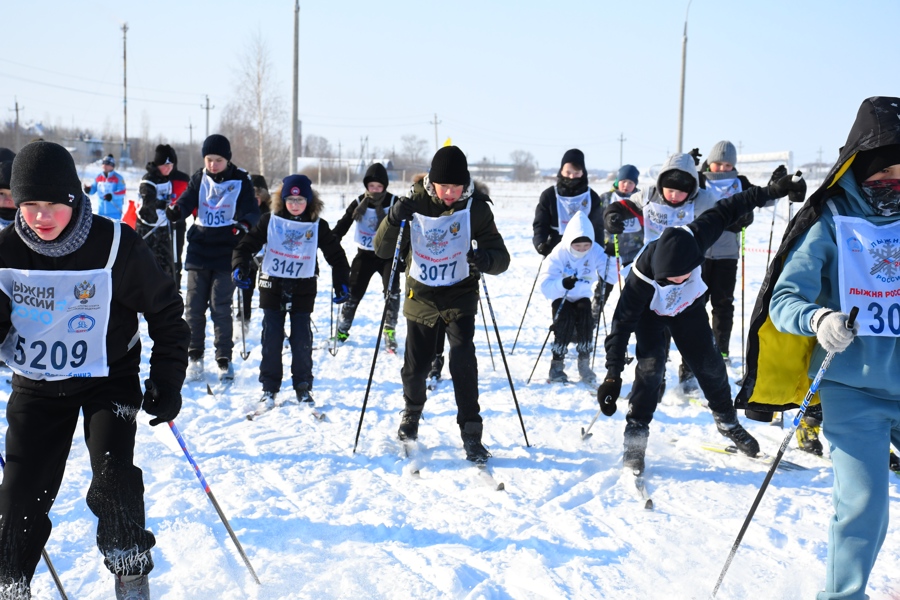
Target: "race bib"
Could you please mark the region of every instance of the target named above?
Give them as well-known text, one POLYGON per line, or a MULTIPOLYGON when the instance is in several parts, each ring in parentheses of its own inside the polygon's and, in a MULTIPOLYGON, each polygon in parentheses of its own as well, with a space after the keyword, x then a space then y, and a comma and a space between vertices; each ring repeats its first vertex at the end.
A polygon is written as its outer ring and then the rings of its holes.
POLYGON ((685 202, 676 207, 654 202, 650 202, 645 205, 643 210, 644 222, 644 245, 659 238, 663 230, 669 227, 675 227, 691 223, 694 219, 694 207, 693 202, 685 202))
POLYGON ((465 209, 452 214, 438 217, 431 217, 415 214, 410 227, 412 258, 409 276, 428 286, 438 287, 449 286, 464 280, 469 274, 469 268, 466 258, 471 238, 470 225, 470 207, 472 201, 470 197, 465 209))
POLYGON ((264 274, 271 277, 294 279, 314 277, 318 244, 318 219, 313 222, 299 222, 272 215, 267 228, 267 244, 261 268, 264 274))
POLYGON ((558 192, 556 193, 558 218, 558 231, 561 236, 564 232, 566 227, 576 212, 583 212, 587 216, 590 211, 591 200, 590 193, 590 188, 587 191, 577 196, 569 197, 560 196, 558 192))
POLYGON ((233 226, 237 200, 240 193, 242 184, 240 180, 230 180, 219 183, 214 182, 211 177, 204 172, 200 185, 197 217, 199 224, 205 227, 228 227, 233 226))

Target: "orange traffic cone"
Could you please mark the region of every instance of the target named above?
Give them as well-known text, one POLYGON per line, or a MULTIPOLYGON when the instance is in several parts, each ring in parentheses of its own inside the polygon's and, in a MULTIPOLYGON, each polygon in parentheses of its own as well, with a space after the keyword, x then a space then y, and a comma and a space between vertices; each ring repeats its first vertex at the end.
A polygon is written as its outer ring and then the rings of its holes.
POLYGON ((122 221, 129 225, 132 229, 136 229, 137 213, 135 205, 133 200, 128 200, 128 206, 125 213, 122 218, 122 221))

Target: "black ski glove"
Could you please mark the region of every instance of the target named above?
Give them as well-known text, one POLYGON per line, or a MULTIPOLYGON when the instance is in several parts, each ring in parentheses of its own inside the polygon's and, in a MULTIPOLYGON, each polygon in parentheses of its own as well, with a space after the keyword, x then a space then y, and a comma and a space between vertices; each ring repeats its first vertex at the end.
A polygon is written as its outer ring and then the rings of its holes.
POLYGON ((562 279, 561 283, 564 289, 569 290, 573 289, 578 280, 575 275, 571 275, 562 279))
POLYGON ((806 183, 802 176, 802 172, 798 171, 795 175, 785 175, 777 179, 774 183, 770 183, 766 188, 766 192, 770 199, 775 199, 787 196, 790 202, 803 202, 807 189, 806 183))
POLYGON ((399 226, 404 221, 409 221, 416 212, 416 208, 413 202, 407 198, 394 203, 391 208, 388 214, 388 223, 393 226, 399 226))
POLYGON ((111 201, 112 199, 112 194, 108 193, 103 196, 103 200, 107 201, 111 201))
POLYGON ((609 417, 615 414, 617 409, 616 402, 619 396, 621 389, 622 381, 620 377, 610 377, 608 374, 603 383, 598 388, 597 393, 597 397, 603 414, 609 417))
POLYGON ((342 304, 348 301, 350 297, 350 291, 348 286, 344 283, 337 283, 333 285, 334 294, 332 300, 333 304, 342 304))
POLYGON ((148 378, 145 382, 146 391, 144 395, 142 407, 144 411, 156 417, 149 422, 152 427, 162 423, 172 421, 179 414, 182 404, 182 398, 179 391, 172 392, 161 390, 148 378))
POLYGON ((91 186, 89 185, 83 185, 83 190, 85 194, 90 194, 91 188, 91 186))
POLYGON ((244 290, 250 289, 251 283, 248 273, 249 271, 249 266, 239 266, 233 270, 233 280, 237 288, 244 290))
POLYGON ((181 211, 179 206, 174 204, 169 206, 165 209, 166 216, 169 221, 174 223, 181 220, 181 211))
POLYGON ((479 249, 470 249, 467 254, 467 262, 474 267, 480 272, 486 272, 492 267, 492 260, 490 254, 483 250, 479 249))
POLYGON ((700 159, 703 155, 700 153, 699 148, 693 148, 688 154, 692 157, 695 163, 695 167, 700 165, 700 159))
POLYGON ((604 228, 610 233, 616 235, 624 233, 624 220, 621 214, 616 210, 611 210, 611 206, 604 215, 604 228))

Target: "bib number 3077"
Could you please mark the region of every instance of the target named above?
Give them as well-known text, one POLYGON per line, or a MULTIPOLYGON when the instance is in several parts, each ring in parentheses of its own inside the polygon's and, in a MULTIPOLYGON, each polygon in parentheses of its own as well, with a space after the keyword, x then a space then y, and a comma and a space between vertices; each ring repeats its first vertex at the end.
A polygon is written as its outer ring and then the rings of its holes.
POLYGON ((28 362, 28 367, 40 370, 48 370, 47 360, 53 369, 58 370, 69 368, 75 369, 83 365, 87 357, 88 344, 83 340, 76 341, 70 348, 63 341, 56 341, 49 345, 41 340, 35 341, 30 344, 21 336, 17 336, 16 349, 13 359, 16 364, 24 366, 28 362), (30 350, 25 350, 27 345, 30 350))
POLYGON ((426 282, 443 281, 449 277, 451 279, 455 278, 455 272, 457 265, 457 260, 452 262, 439 265, 430 265, 420 264, 419 280, 426 282))

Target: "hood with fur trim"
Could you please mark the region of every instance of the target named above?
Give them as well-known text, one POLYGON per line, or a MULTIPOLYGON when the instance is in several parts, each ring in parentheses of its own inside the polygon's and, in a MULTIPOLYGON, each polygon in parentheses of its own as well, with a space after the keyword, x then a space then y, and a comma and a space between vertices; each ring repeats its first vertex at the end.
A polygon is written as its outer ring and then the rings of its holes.
POLYGON ((284 202, 281 196, 282 186, 280 182, 272 191, 270 195, 270 206, 272 214, 284 218, 305 221, 314 221, 321 215, 324 205, 315 189, 312 193, 313 198, 308 202, 306 210, 298 217, 291 215, 284 206, 284 202))

